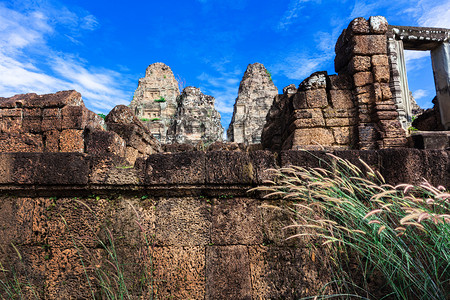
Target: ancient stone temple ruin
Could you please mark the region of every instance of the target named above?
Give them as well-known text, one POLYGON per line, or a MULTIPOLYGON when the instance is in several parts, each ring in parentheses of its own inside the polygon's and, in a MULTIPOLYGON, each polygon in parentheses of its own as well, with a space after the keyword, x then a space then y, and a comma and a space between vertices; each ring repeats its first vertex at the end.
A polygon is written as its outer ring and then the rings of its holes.
MULTIPOLYGON (((267 116, 267 122, 262 134, 262 142, 264 147, 272 150, 305 148, 310 149, 377 149, 397 147, 405 147, 407 142, 405 129, 410 126, 413 105, 407 85, 403 49, 431 50, 437 94, 443 124, 447 124, 450 112, 449 81, 449 30, 443 29, 389 26, 385 18, 377 16, 369 19, 359 18, 353 20, 340 36, 336 44, 335 68, 338 75, 329 75, 325 72, 316 72, 302 82, 297 90, 292 87, 285 89, 283 95, 277 96, 267 116)), ((445 139, 440 148, 448 147, 448 139, 446 134, 445 139)))
POLYGON ((249 144, 256 144, 261 142, 261 133, 266 120, 267 111, 272 104, 274 97, 279 93, 273 82, 270 74, 262 64, 259 63, 249 64, 243 76, 242 80, 240 84, 238 96, 234 105, 234 109, 232 119, 227 132, 228 140, 233 142, 249 144))
POLYGON ((155 137, 163 143, 167 142, 167 131, 171 124, 176 111, 177 104, 176 100, 180 93, 178 83, 169 67, 162 63, 154 63, 148 67, 144 78, 139 79, 139 83, 134 95, 133 99, 130 104, 130 108, 134 111, 135 115, 143 121, 150 130, 154 137, 155 137))
MULTIPOLYGON (((432 185, 448 188, 450 182, 450 146, 447 131, 442 131, 442 143, 409 144, 402 124, 408 122, 408 98, 402 98, 399 41, 409 48, 416 29, 388 25, 383 17, 357 18, 345 29, 336 44, 336 75, 316 71, 298 86, 288 85, 280 96, 261 64, 250 65, 242 82, 229 135, 244 143, 258 142, 257 124, 244 115, 268 116, 262 134, 263 149, 238 147, 236 143, 218 143, 195 151, 164 152, 158 137, 188 143, 199 139, 221 139, 220 117, 213 107, 215 99, 190 86, 177 98, 178 89, 169 68, 159 63, 148 67, 146 77, 141 80, 131 107, 118 105, 103 119, 85 107, 81 95, 75 91, 63 91, 48 95, 25 94, 0 99, 0 299, 105 299, 119 284, 126 288, 130 299, 301 299, 323 294, 325 299, 336 292, 331 284, 337 271, 328 245, 310 235, 309 224, 298 218, 295 225, 307 225, 307 235, 294 225, 292 209, 321 221, 323 216, 311 207, 306 210, 289 198, 268 197, 263 191, 250 190, 274 178, 268 169, 292 168, 296 165, 307 169, 337 165, 342 158, 363 169, 369 167, 382 175, 386 184, 394 186, 401 183, 422 184, 424 178, 432 185), (147 127, 139 118, 160 118, 160 127, 147 127), (7 289, 18 286, 19 293, 7 289)), ((448 29, 420 29, 417 42, 434 49, 433 67, 436 77, 437 98, 444 125, 448 114, 448 29)), ((370 295, 377 300, 392 294, 384 289, 388 279, 374 272, 373 284, 361 290, 361 298, 370 295)), ((351 269, 356 269, 360 277, 358 262, 350 259, 351 269)), ((447 192, 439 191, 436 199, 445 199, 447 192)))
POLYGON ((188 144, 195 144, 199 142, 210 143, 222 140, 223 133, 223 129, 220 123, 220 115, 214 108, 214 98, 203 94, 198 88, 192 87, 186 87, 180 95, 178 83, 173 73, 169 67, 162 63, 154 63, 147 68, 145 77, 140 79, 138 87, 130 104, 130 108, 134 111, 134 113, 145 125, 151 132, 152 135, 163 144, 179 143, 188 144))
POLYGON ((220 122, 221 116, 214 106, 215 99, 211 96, 205 95, 201 92, 199 88, 189 86, 185 88, 182 93, 177 99, 177 110, 171 126, 168 131, 167 138, 169 142, 182 144, 186 143, 191 144, 196 144, 200 142, 207 144, 217 141, 221 141, 223 134, 223 128, 220 122))

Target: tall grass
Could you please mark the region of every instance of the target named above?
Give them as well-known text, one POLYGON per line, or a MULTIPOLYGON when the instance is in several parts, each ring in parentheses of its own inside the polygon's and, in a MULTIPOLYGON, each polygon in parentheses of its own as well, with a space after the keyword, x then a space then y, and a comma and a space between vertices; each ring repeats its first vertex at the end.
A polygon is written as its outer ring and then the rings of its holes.
MULTIPOLYGON (((433 187, 428 182, 418 185, 404 184, 393 186, 386 183, 380 174, 361 161, 364 171, 348 161, 330 154, 330 161, 322 161, 324 168, 314 168, 294 167, 272 170, 275 179, 255 189, 268 192, 267 197, 280 197, 295 201, 298 222, 288 227, 295 227, 300 229, 299 233, 289 238, 300 238, 304 236, 314 236, 320 238, 323 244, 330 249, 336 277, 334 284, 340 291, 339 298, 362 297, 368 299, 449 299, 450 289, 450 193, 442 187, 433 187)), ((331 296, 315 296, 320 300, 331 296)))
MULTIPOLYGON (((125 271, 127 267, 134 267, 124 265, 123 261, 125 258, 119 252, 117 241, 111 229, 107 226, 102 226, 100 235, 95 228, 90 228, 98 244, 104 251, 104 255, 101 259, 91 251, 74 233, 70 231, 69 226, 63 216, 61 217, 71 237, 75 249, 76 249, 84 271, 93 299, 135 299, 139 297, 143 299, 156 299, 155 295, 153 277, 153 263, 151 254, 152 244, 145 231, 140 223, 140 216, 132 204, 128 203, 135 213, 137 218, 135 222, 140 230, 140 239, 141 244, 136 252, 140 260, 135 266, 137 270, 133 277, 129 277, 129 272, 125 271), (94 274, 92 281, 90 275, 93 270, 94 274)), ((79 200, 75 200, 89 211, 95 219, 97 224, 102 223, 94 211, 84 202, 79 200)))

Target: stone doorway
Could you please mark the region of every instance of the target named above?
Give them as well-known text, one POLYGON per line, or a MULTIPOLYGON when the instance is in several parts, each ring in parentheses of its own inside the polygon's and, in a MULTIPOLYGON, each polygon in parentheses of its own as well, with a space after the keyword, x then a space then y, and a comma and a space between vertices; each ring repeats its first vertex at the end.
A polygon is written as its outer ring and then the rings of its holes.
POLYGON ((450 130, 450 35, 450 30, 446 29, 397 26, 390 26, 390 33, 388 43, 388 48, 391 64, 391 73, 392 77, 391 84, 391 88, 397 107, 399 114, 399 119, 404 129, 406 129, 410 126, 412 118, 412 105, 410 99, 406 69, 405 56, 404 50, 430 51, 436 92, 442 122, 446 130, 450 130))

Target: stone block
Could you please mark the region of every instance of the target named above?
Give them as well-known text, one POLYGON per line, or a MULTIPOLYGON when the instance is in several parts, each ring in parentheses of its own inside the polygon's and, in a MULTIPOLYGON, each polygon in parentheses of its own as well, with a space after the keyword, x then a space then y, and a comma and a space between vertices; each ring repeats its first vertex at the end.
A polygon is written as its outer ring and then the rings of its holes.
POLYGON ((84 129, 85 122, 84 121, 84 111, 85 107, 83 106, 65 106, 65 107, 61 109, 62 119, 62 123, 61 125, 62 129, 80 129, 78 130, 84 129))
POLYGON ((44 147, 43 146, 43 140, 42 135, 38 134, 26 133, 0 133, 0 152, 42 152, 44 147))
POLYGON ((326 126, 329 127, 351 126, 356 125, 358 119, 355 117, 349 117, 347 118, 330 118, 326 119, 326 126))
POLYGON ((395 110, 386 110, 384 111, 377 111, 375 115, 378 120, 395 120, 397 119, 399 115, 397 111, 395 110))
POLYGON ((380 146, 380 149, 395 148, 403 148, 407 147, 408 141, 406 138, 394 137, 396 138, 385 138, 381 141, 379 142, 382 142, 382 146, 380 146))
POLYGON ((384 133, 385 137, 390 138, 404 138, 406 134, 399 121, 395 118, 396 119, 384 120, 380 120, 379 123, 384 133))
POLYGON ((355 117, 357 112, 356 108, 349 108, 351 109, 345 108, 336 108, 328 107, 322 110, 325 119, 336 118, 348 118, 355 117))
POLYGON ((314 108, 312 109, 303 109, 295 110, 292 117, 294 120, 290 126, 289 130, 292 131, 298 128, 304 128, 321 127, 325 126, 325 122, 323 116, 321 108, 314 108))
POLYGON ((142 156, 136 148, 131 147, 127 146, 125 149, 125 158, 130 164, 134 165, 135 162, 138 157, 142 156))
POLYGON ((249 248, 250 270, 252 277, 253 299, 289 299, 314 298, 315 295, 324 295, 333 294, 333 291, 329 289, 322 290, 322 287, 332 280, 330 266, 324 258, 329 256, 323 247, 294 248, 281 247, 271 245, 267 246, 253 246, 249 248))
POLYGON ((2 119, 2 132, 6 133, 10 133, 14 134, 15 133, 19 133, 23 132, 22 122, 22 118, 20 117, 11 117, 3 116, 2 119))
POLYGON ((97 130, 93 130, 88 133, 86 137, 86 152, 92 155, 96 155, 113 154, 121 157, 125 157, 125 141, 118 135, 114 132, 110 131, 97 130))
POLYGON ((156 244, 164 246, 175 246, 179 247, 190 246, 205 246, 211 243, 211 204, 204 199, 200 199, 185 197, 183 198, 160 198, 154 207, 155 219, 155 240, 156 244))
POLYGON ((317 89, 313 89, 305 91, 306 97, 306 101, 309 108, 322 108, 327 106, 328 105, 327 94, 325 89, 324 88, 321 88, 317 89))
POLYGON ((301 109, 308 108, 308 105, 306 101, 306 92, 304 91, 298 91, 293 97, 292 104, 293 102, 293 108, 296 109, 301 109))
POLYGON ((368 85, 370 86, 361 87, 356 89, 356 99, 360 107, 364 104, 365 105, 373 103, 377 102, 376 101, 375 91, 373 85, 368 85))
MULTIPOLYGON (((206 289, 205 282, 205 251, 204 247, 155 247, 151 254, 153 259, 154 273, 153 271, 154 288, 157 293, 158 299, 204 299, 206 289)), ((153 297, 147 297, 147 299, 153 299, 153 297)))
POLYGON ((387 55, 373 55, 371 58, 372 67, 373 66, 388 66, 389 64, 389 59, 387 55))
POLYGON ((43 134, 44 138, 44 148, 46 152, 59 152, 59 146, 60 132, 56 130, 51 130, 53 131, 47 131, 43 134))
POLYGON ((42 110, 42 126, 41 124, 42 131, 61 130, 62 130, 62 123, 61 110, 58 108, 48 108, 42 110))
POLYGON ((36 170, 36 178, 35 180, 36 184, 45 185, 84 185, 88 183, 89 169, 89 164, 84 154, 78 153, 41 153, 39 159, 39 163, 36 170))
POLYGON ((353 85, 352 81, 350 76, 343 74, 339 74, 341 75, 331 75, 327 76, 327 89, 334 90, 348 90, 352 89, 353 85))
POLYGON ((380 138, 379 134, 375 128, 375 125, 371 123, 363 123, 358 125, 358 130, 359 148, 362 150, 370 150, 374 148, 375 146, 376 141, 380 138))
POLYGON ((250 184, 256 181, 256 174, 253 163, 250 158, 248 153, 240 152, 216 151, 206 153, 206 183, 213 184, 250 184))
POLYGON ((407 148, 402 149, 384 149, 379 151, 379 154, 382 166, 380 172, 387 182, 393 185, 402 183, 415 184, 421 183, 424 177, 426 162, 423 154, 420 150, 407 148))
POLYGON ((375 65, 374 67, 373 65, 373 70, 374 78, 375 82, 381 82, 385 83, 389 82, 390 77, 390 73, 389 66, 375 65))
POLYGON ((449 140, 450 142, 449 135, 445 132, 418 132, 416 133, 412 133, 411 136, 414 144, 414 148, 421 149, 427 149, 444 150, 450 147, 449 140))
POLYGON ((293 147, 298 146, 311 145, 326 146, 334 144, 335 140, 333 135, 330 129, 322 128, 304 128, 302 129, 297 129, 294 131, 293 142, 293 147))
POLYGON ((381 83, 380 86, 382 94, 382 98, 383 102, 384 102, 388 101, 392 99, 392 93, 391 89, 389 85, 389 83, 381 83))
POLYGON ((252 292, 251 277, 249 272, 250 266, 247 246, 234 245, 232 246, 212 246, 206 247, 206 293, 205 300, 220 299, 233 299, 252 300, 252 292))
POLYGON ((59 147, 61 152, 80 152, 80 153, 84 152, 84 139, 83 132, 82 130, 72 129, 69 129, 61 131, 59 138, 59 147))
POLYGON ((322 166, 323 163, 328 161, 329 157, 325 151, 307 151, 309 152, 303 151, 289 150, 287 151, 283 151, 280 153, 281 167, 300 166, 308 168, 313 168, 322 166))
POLYGON ((349 70, 351 74, 353 74, 357 72, 365 72, 370 71, 371 67, 371 61, 369 56, 353 56, 350 61, 349 64, 349 70))
POLYGON ((373 83, 373 77, 371 72, 358 72, 353 75, 354 83, 354 85, 357 87, 365 86, 373 83))
POLYGON ((359 35, 352 37, 352 42, 354 46, 353 49, 353 53, 357 55, 370 55, 383 54, 387 54, 387 39, 385 35, 359 35))
POLYGON ((373 33, 380 34, 384 34, 387 32, 388 28, 388 23, 385 17, 381 16, 371 16, 369 19, 370 28, 370 32, 373 33))
POLYGON ((211 242, 216 245, 233 245, 237 244, 242 245, 248 245, 261 244, 263 241, 261 217, 258 207, 259 205, 259 201, 243 198, 220 199, 220 198, 215 200, 212 206, 212 217, 211 242))
POLYGON ((21 108, 10 108, 8 109, 2 108, 2 117, 18 118, 22 118, 23 116, 23 109, 21 108))
POLYGON ((369 23, 369 21, 362 17, 359 17, 351 21, 347 29, 349 31, 354 34, 369 34, 370 30, 369 23))
POLYGON ((329 91, 331 103, 334 109, 351 109, 354 107, 352 91, 348 90, 331 90, 329 91))
POLYGON ((256 184, 263 184, 264 181, 273 178, 267 171, 267 169, 272 169, 277 167, 276 155, 271 151, 267 151, 259 150, 257 151, 253 151, 249 153, 253 166, 254 171, 256 171, 256 184))
POLYGON ((344 127, 333 127, 332 129, 335 140, 337 144, 344 145, 353 145, 355 142, 355 128, 352 126, 348 126, 344 127))
MULTIPOLYGON (((206 176, 205 163, 205 153, 199 151, 197 152, 184 152, 169 154, 156 154, 150 155, 147 160, 145 184, 156 184, 160 185, 181 184, 204 184, 206 176)), ((222 163, 222 166, 231 163, 227 161, 222 163)), ((217 172, 223 172, 220 170, 214 170, 217 172)), ((219 163, 215 161, 214 163, 219 163)))

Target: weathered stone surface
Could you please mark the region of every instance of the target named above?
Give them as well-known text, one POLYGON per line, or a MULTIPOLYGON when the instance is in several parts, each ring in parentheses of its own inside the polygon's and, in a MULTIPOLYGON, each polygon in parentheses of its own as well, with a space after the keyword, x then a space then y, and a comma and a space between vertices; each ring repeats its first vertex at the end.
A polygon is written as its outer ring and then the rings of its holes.
POLYGON ((330 266, 322 259, 328 254, 319 250, 308 248, 296 248, 294 249, 270 245, 268 246, 254 246, 249 248, 250 269, 252 276, 253 299, 273 299, 277 298, 286 299, 299 299, 308 295, 320 295, 332 294, 331 289, 320 290, 324 285, 330 281, 330 266), (301 286, 301 289, 296 288, 301 286))
POLYGON ((144 78, 139 79, 138 87, 135 92, 133 99, 130 104, 130 107, 136 116, 144 122, 154 136, 163 143, 167 142, 166 137, 167 131, 171 124, 171 119, 175 116, 177 104, 176 100, 180 93, 178 83, 173 74, 171 69, 167 65, 158 62, 148 66, 146 73, 144 78))
POLYGON ((354 34, 368 34, 370 29, 369 24, 369 22, 364 18, 362 16, 351 21, 347 29, 347 31, 349 31, 354 34))
POLYGON ((389 60, 387 55, 373 55, 371 58, 372 67, 373 66, 388 66, 389 64, 389 60))
POLYGON ((206 202, 205 199, 187 198, 182 199, 174 198, 162 198, 154 205, 155 221, 155 241, 158 245, 183 247, 184 246, 207 246, 211 241, 211 204, 206 202))
POLYGON ((160 144, 153 136, 149 129, 145 127, 142 123, 133 113, 131 109, 123 105, 118 105, 112 109, 105 119, 108 130, 109 130, 117 134, 125 143, 123 146, 123 154, 130 163, 133 165, 137 157, 146 157, 151 154, 161 152, 161 148, 160 144), (125 146, 136 150, 137 151, 125 150, 125 146))
POLYGON ((203 247, 156 247, 152 253, 154 261, 154 266, 155 270, 153 274, 156 293, 159 299, 203 299, 205 294, 206 285, 205 284, 205 251, 203 247))
POLYGON ((293 130, 297 128, 304 128, 321 127, 325 126, 325 121, 323 117, 322 110, 318 108, 314 108, 312 109, 305 109, 295 110, 293 116, 294 120, 292 124, 290 126, 290 130, 293 130))
POLYGON ((353 52, 357 55, 370 55, 383 54, 387 54, 387 47, 386 45, 387 39, 385 35, 361 35, 359 36, 353 36, 352 41, 354 45, 353 52))
POLYGON ((201 152, 179 152, 181 153, 165 154, 155 154, 148 157, 146 161, 146 174, 145 183, 150 184, 182 184, 180 183, 189 184, 201 184, 205 182, 205 153, 201 152))
POLYGON ((414 144, 414 148, 421 149, 431 149, 444 150, 450 148, 450 133, 443 131, 438 131, 436 132, 413 132, 411 135, 414 144))
POLYGON ((233 116, 229 127, 227 131, 227 136, 229 141, 248 144, 253 144, 261 142, 261 134, 266 120, 266 116, 278 91, 271 78, 270 74, 262 64, 259 63, 249 64, 240 84, 238 96, 234 105, 233 116))
POLYGON ((167 141, 171 142, 195 144, 201 142, 207 144, 222 140, 223 132, 223 128, 220 122, 221 118, 219 113, 214 106, 215 99, 211 96, 205 95, 198 88, 192 87, 186 87, 177 99, 177 110, 167 135, 167 141))
POLYGON ((296 129, 293 134, 293 145, 296 146, 314 145, 317 146, 325 146, 332 145, 335 141, 332 133, 330 129, 322 128, 304 128, 302 129, 296 129))
POLYGON ((358 72, 353 75, 354 80, 354 85, 357 87, 368 85, 373 83, 373 77, 371 72, 358 72))
POLYGON ((376 65, 374 67, 373 65, 373 70, 374 78, 375 82, 389 82, 390 76, 389 66, 376 65))
POLYGON ((231 246, 211 246, 206 248, 206 283, 207 285, 205 299, 243 299, 248 300, 252 299, 252 291, 251 278, 249 273, 250 265, 248 251, 246 246, 238 245, 231 246))
POLYGON ((354 127, 347 126, 345 127, 333 127, 332 129, 334 137, 335 140, 337 144, 348 145, 354 146, 353 143, 355 140, 355 136, 354 127))
POLYGON ((354 107, 353 98, 352 92, 348 90, 331 90, 329 91, 331 103, 333 107, 334 108, 338 110, 341 109, 351 109, 354 107))
POLYGON ((384 34, 387 32, 388 28, 388 23, 385 17, 381 16, 371 16, 369 19, 370 28, 370 32, 372 33, 379 34, 384 34))
POLYGON ((224 199, 219 198, 215 200, 212 206, 212 217, 211 242, 216 245, 238 244, 247 245, 261 244, 263 241, 263 237, 261 227, 261 217, 258 208, 260 201, 236 198, 224 199))
POLYGON ((219 151, 215 152, 206 152, 206 182, 214 184, 220 183, 229 184, 249 184, 255 181, 256 173, 251 159, 250 158, 248 153, 223 151, 219 151), (236 162, 233 164, 229 164, 230 161, 236 162))
POLYGON ((351 77, 345 74, 341 74, 343 75, 331 75, 327 76, 327 87, 331 90, 351 90, 353 86, 352 82, 351 77))

